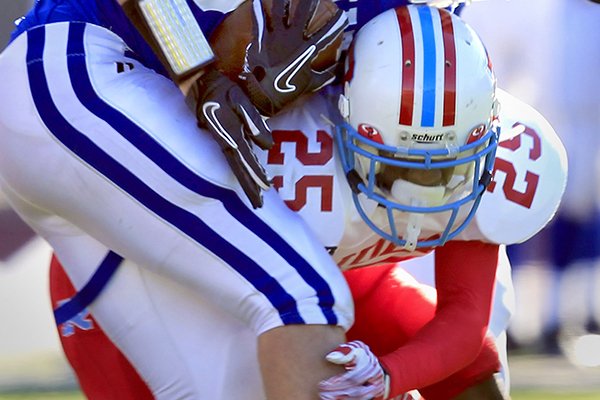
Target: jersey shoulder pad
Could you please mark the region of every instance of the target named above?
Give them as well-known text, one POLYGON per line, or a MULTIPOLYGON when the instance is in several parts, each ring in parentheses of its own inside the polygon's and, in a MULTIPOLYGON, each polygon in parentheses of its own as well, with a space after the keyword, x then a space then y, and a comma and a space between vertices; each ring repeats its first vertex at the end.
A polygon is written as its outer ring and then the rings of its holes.
POLYGON ((523 242, 537 233, 551 220, 559 205, 565 189, 567 176, 567 156, 564 146, 547 120, 533 108, 504 91, 498 89, 498 97, 501 106, 500 113, 501 134, 494 167, 494 177, 483 196, 475 217, 476 225, 484 240, 495 243, 508 244, 523 242))

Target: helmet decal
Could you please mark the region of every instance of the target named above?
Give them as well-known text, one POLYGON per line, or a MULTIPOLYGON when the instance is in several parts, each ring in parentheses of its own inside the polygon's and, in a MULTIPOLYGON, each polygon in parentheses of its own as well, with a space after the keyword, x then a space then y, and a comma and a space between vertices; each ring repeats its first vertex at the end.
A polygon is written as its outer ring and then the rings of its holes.
POLYGON ((453 25, 451 15, 445 12, 440 12, 444 42, 444 103, 443 126, 450 126, 455 124, 456 110, 456 56, 455 39, 453 25))
POLYGON ((419 7, 418 12, 422 34, 423 62, 423 89, 422 100, 421 123, 421 127, 433 127, 436 113, 435 105, 436 91, 436 55, 435 36, 432 18, 431 8, 427 7, 419 7))
POLYGON ((375 142, 380 144, 384 144, 383 140, 381 136, 381 135, 377 129, 370 125, 362 123, 361 125, 360 123, 357 130, 359 134, 375 142))
POLYGON ((487 128, 483 124, 474 128, 471 132, 467 140, 466 144, 469 144, 474 142, 480 139, 486 132, 487 128))
POLYGON ((402 39, 402 67, 403 65, 401 86, 402 94, 402 99, 400 109, 399 123, 402 125, 412 125, 414 102, 414 89, 415 71, 414 66, 415 50, 413 29, 408 7, 398 7, 396 11, 402 39))
POLYGON ((418 7, 413 10, 404 6, 396 9, 402 42, 403 69, 402 74, 402 103, 400 107, 399 123, 403 125, 413 125, 413 118, 414 108, 418 103, 415 99, 415 79, 417 72, 415 68, 415 56, 418 49, 422 54, 422 87, 420 103, 421 113, 420 126, 425 127, 433 127, 435 123, 437 110, 436 105, 437 96, 443 96, 441 109, 444 113, 440 119, 443 126, 451 126, 455 124, 456 106, 456 57, 455 38, 452 18, 450 12, 429 7, 418 7), (443 54, 436 54, 436 43, 443 45, 443 54), (420 35, 415 35, 413 26, 418 26, 421 31, 420 35), (438 79, 438 74, 443 74, 443 79, 438 79))
POLYGON ((355 46, 351 45, 348 51, 347 58, 347 63, 348 63, 345 74, 344 75, 344 82, 350 82, 352 79, 354 71, 354 47, 355 46))

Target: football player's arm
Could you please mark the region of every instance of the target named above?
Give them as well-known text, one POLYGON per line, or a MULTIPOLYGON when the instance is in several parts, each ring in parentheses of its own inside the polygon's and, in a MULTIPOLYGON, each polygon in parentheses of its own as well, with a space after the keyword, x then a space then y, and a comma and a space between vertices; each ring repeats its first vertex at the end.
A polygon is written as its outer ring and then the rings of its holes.
POLYGON ((132 23, 149 44, 184 94, 192 93, 196 104, 196 112, 199 126, 209 131, 221 147, 232 169, 254 208, 262 207, 262 191, 270 188, 270 182, 265 171, 253 154, 251 141, 264 149, 270 148, 272 144, 271 132, 264 119, 248 97, 240 87, 215 68, 215 55, 203 31, 203 27, 196 18, 191 7, 197 7, 194 2, 189 4, 184 0, 165 2, 161 0, 119 0, 121 6, 132 23))
POLYGON ((438 295, 438 302, 434 318, 417 333, 407 344, 388 354, 380 357, 380 361, 390 378, 390 393, 391 397, 417 387, 424 387, 444 379, 472 362, 477 356, 482 348, 489 320, 499 251, 499 246, 476 241, 462 242, 456 241, 436 248, 436 287, 438 295))

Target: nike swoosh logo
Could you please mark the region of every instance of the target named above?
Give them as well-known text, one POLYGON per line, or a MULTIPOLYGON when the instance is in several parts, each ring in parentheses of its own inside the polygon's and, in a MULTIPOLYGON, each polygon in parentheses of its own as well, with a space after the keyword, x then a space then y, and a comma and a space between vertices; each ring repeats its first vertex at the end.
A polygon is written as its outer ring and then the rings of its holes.
POLYGON ((296 86, 290 83, 305 63, 311 58, 312 54, 316 51, 316 45, 311 45, 279 74, 277 76, 274 81, 274 88, 279 92, 284 93, 288 93, 292 92, 296 90, 296 86), (281 84, 283 81, 283 85, 281 84))
POLYGON ((238 147, 235 141, 227 131, 222 125, 216 115, 216 111, 221 107, 220 103, 209 101, 203 104, 202 109, 204 115, 207 121, 211 126, 227 143, 231 148, 237 149, 238 147))
MULTIPOLYGON (((232 137, 222 125, 216 115, 216 112, 221 106, 218 102, 208 101, 202 105, 202 111, 207 121, 218 135, 222 137, 227 144, 238 153, 238 158, 243 164, 245 171, 250 177, 261 189, 266 190, 270 189, 270 183, 262 166, 250 147, 250 153, 254 160, 255 167, 251 166, 241 152, 239 147, 232 137), (264 177, 258 175, 254 168, 259 168, 264 177)), ((243 130, 240 135, 244 135, 243 130)))

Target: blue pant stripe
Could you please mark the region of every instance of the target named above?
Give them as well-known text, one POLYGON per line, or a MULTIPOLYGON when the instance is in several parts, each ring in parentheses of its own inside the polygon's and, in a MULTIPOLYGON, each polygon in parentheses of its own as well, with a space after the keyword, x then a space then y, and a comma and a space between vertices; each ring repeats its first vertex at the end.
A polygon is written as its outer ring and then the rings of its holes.
MULTIPOLYGON (((155 213, 175 226, 229 264, 267 297, 280 314, 284 323, 304 323, 298 313, 295 300, 283 289, 281 285, 252 260, 220 236, 195 215, 167 201, 78 131, 65 120, 54 104, 49 91, 42 60, 45 35, 44 27, 31 29, 28 35, 28 51, 27 58, 31 89, 36 106, 44 122, 57 139, 86 162, 155 213)), ((72 23, 69 35, 69 69, 75 90, 85 106, 101 118, 111 123, 114 128, 180 182, 201 195, 222 199, 228 210, 235 210, 234 216, 242 223, 253 227, 253 231, 263 231, 267 235, 258 234, 296 267, 310 284, 314 272, 324 285, 315 287, 316 292, 324 295, 321 304, 330 324, 337 321, 331 309, 333 297, 327 283, 281 238, 249 210, 233 191, 221 188, 206 181, 189 170, 124 116, 100 100, 91 87, 85 63, 83 48, 83 34, 86 24, 72 23)))

